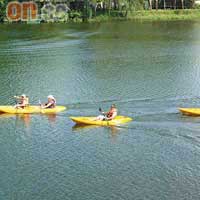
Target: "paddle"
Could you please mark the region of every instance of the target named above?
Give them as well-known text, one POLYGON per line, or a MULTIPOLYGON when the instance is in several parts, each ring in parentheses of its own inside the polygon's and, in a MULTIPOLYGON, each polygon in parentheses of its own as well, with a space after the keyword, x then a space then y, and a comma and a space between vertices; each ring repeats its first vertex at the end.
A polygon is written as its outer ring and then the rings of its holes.
POLYGON ((106 114, 102 111, 101 106, 99 109, 99 113, 100 112, 104 115, 106 114))
POLYGON ((16 104, 19 102, 16 100, 20 98, 17 96, 13 96, 13 97, 15 100, 14 99, 15 103, 16 104))
POLYGON ((14 103, 15 101, 15 106, 18 102, 16 98, 15 97, 14 103))
POLYGON ((14 102, 15 102, 15 107, 14 105, 15 109, 18 109, 16 106, 18 104, 18 100, 16 99, 20 98, 18 96, 14 96, 14 100, 15 98, 14 102))
POLYGON ((43 113, 44 113, 42 106, 41 100, 39 99, 40 112, 43 113))
POLYGON ((106 117, 106 113, 102 111, 101 107, 99 107, 99 112, 102 112, 100 113, 106 117))
POLYGON ((109 125, 109 120, 108 122, 107 118, 106 114, 107 115, 106 113, 102 111, 101 106, 99 109, 99 113, 100 111, 103 116, 104 114, 104 118, 103 121, 107 121, 107 125, 109 125))

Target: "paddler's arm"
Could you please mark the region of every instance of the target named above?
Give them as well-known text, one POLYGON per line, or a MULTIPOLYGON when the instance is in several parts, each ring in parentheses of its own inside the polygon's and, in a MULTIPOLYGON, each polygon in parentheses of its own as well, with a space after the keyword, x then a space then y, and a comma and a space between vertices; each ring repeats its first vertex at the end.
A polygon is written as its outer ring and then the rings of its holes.
POLYGON ((14 98, 18 99, 22 98, 19 96, 14 96, 14 98))
POLYGON ((41 105, 41 108, 44 109, 49 107, 53 104, 51 103, 46 104, 48 105, 41 105))

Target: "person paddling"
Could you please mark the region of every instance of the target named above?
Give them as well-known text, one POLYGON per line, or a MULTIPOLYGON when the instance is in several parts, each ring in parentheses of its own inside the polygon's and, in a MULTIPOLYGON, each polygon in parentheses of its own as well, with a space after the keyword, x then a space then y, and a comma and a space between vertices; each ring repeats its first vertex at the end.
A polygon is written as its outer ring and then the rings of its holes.
POLYGON ((43 105, 41 105, 42 110, 43 109, 50 108, 55 108, 56 106, 56 100, 53 95, 50 95, 46 98, 48 98, 48 102, 43 105))
POLYGON ((29 97, 24 94, 20 95, 22 96, 15 96, 13 97, 17 99, 17 101, 18 101, 20 102, 13 107, 18 108, 24 109, 26 106, 30 105, 29 104, 29 97))
MULTIPOLYGON (((108 112, 102 112, 102 115, 97 116, 95 119, 95 121, 98 120, 104 121, 105 120, 111 120, 115 118, 117 116, 118 112, 117 108, 116 108, 115 104, 113 104, 108 112)), ((100 111, 102 110, 100 109, 99 109, 100 111)))

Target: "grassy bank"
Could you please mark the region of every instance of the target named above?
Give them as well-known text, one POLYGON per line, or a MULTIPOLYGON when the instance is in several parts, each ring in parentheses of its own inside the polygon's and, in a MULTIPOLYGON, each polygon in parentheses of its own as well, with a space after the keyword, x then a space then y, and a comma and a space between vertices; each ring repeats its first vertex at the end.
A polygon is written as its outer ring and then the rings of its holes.
POLYGON ((154 21, 163 21, 182 20, 200 20, 200 9, 187 9, 183 10, 149 10, 133 11, 131 12, 129 11, 126 17, 116 17, 105 15, 100 15, 94 18, 89 20, 91 22, 100 22, 116 20, 135 20, 154 21))
POLYGON ((194 20, 199 19, 200 21, 200 10, 198 9, 188 9, 186 10, 161 10, 155 11, 157 10, 149 11, 143 11, 129 12, 127 18, 129 19, 146 20, 194 20))
MULTIPOLYGON (((183 9, 185 10, 179 9, 175 9, 177 10, 148 10, 128 11, 124 11, 122 12, 118 11, 114 11, 112 10, 108 16, 108 12, 101 13, 103 14, 98 13, 97 16, 88 19, 88 22, 97 22, 120 21, 130 20, 143 21, 163 21, 184 20, 193 20, 200 21, 200 9, 183 9)), ((83 22, 83 14, 80 12, 72 12, 72 13, 64 15, 64 18, 54 19, 47 20, 40 23, 79 23, 83 22)), ((4 20, 4 23, 12 23, 5 20, 4 20)), ((24 22, 18 22, 21 23, 26 23, 24 22)))

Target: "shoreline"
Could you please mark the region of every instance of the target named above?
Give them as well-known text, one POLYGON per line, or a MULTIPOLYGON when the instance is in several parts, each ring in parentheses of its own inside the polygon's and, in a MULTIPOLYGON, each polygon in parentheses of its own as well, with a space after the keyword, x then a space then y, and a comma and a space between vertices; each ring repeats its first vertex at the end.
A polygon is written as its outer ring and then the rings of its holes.
POLYGON ((89 19, 88 22, 97 22, 116 21, 160 21, 181 21, 188 20, 186 21, 192 20, 199 21, 200 19, 200 9, 187 9, 183 10, 144 10, 129 12, 128 13, 126 17, 114 17, 106 15, 102 15, 98 16, 95 18, 89 19))
MULTIPOLYGON (((109 14, 101 14, 89 19, 85 22, 82 18, 78 18, 78 20, 70 20, 63 22, 62 20, 58 21, 42 22, 38 19, 34 21, 20 22, 11 22, 5 21, 1 23, 0 24, 41 24, 46 24, 44 23, 50 24, 54 24, 63 23, 68 24, 72 23, 76 24, 87 23, 99 23, 103 22, 122 21, 172 21, 199 21, 200 19, 200 9, 183 9, 185 10, 179 9, 175 9, 177 10, 144 10, 132 11, 128 11, 126 16, 124 17, 108 15, 109 14), (36 23, 34 22, 39 22, 40 23, 36 23)), ((115 14, 120 15, 120 11, 116 11, 115 14)))
POLYGON ((131 20, 144 20, 161 21, 170 21, 177 20, 195 20, 199 19, 200 21, 200 10, 198 9, 186 9, 184 10, 181 9, 177 10, 161 10, 143 11, 138 11, 131 13, 130 17, 128 14, 127 18, 131 20))

